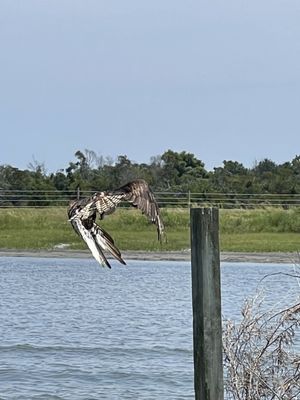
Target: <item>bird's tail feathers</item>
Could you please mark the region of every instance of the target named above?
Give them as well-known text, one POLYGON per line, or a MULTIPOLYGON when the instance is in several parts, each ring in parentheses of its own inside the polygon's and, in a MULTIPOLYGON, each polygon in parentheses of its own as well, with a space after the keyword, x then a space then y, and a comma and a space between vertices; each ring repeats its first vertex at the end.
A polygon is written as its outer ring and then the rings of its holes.
POLYGON ((95 223, 94 222, 92 229, 91 228, 92 235, 93 235, 98 246, 98 247, 102 248, 107 251, 122 264, 126 265, 125 261, 123 259, 119 250, 115 245, 113 240, 109 234, 102 228, 95 223))
POLYGON ((103 267, 107 266, 108 268, 112 268, 111 267, 109 263, 102 250, 95 239, 94 235, 93 234, 90 230, 86 229, 79 218, 75 218, 72 222, 73 226, 83 239, 89 248, 92 253, 94 257, 103 267))

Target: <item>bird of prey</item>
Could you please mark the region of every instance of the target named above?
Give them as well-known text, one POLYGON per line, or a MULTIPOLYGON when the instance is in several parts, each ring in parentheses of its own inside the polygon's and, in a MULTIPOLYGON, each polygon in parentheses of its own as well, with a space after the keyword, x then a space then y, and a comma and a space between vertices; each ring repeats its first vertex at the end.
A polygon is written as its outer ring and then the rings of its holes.
POLYGON ((113 213, 120 202, 125 201, 129 202, 133 206, 141 210, 157 228, 158 240, 161 241, 164 233, 164 226, 160 214, 158 205, 153 194, 146 181, 141 179, 137 179, 128 183, 117 189, 109 191, 98 192, 88 198, 70 201, 68 211, 68 216, 73 228, 76 232, 86 243, 95 259, 104 267, 111 267, 104 253, 108 252, 122 264, 126 264, 122 257, 111 236, 95 222, 97 215, 102 219, 107 215, 113 213))

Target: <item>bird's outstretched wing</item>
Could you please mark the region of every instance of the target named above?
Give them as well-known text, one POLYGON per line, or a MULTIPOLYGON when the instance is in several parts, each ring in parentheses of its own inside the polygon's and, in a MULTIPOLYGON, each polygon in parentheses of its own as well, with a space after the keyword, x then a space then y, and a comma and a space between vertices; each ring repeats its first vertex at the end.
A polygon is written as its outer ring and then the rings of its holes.
POLYGON ((160 215, 159 208, 153 193, 145 180, 139 179, 128 183, 118 189, 111 191, 96 193, 94 196, 94 205, 102 218, 106 215, 114 212, 118 204, 122 201, 126 201, 130 203, 135 207, 141 210, 142 213, 146 215, 151 222, 157 226, 158 239, 161 241, 164 234, 164 226, 160 215))
POLYGON ((118 205, 122 201, 127 201, 142 211, 152 223, 156 224, 158 236, 158 239, 161 241, 164 234, 164 226, 160 214, 158 205, 153 194, 146 181, 140 179, 130 182, 115 190, 95 193, 92 197, 71 202, 68 211, 69 220, 75 230, 87 244, 96 260, 101 264, 110 267, 103 251, 108 251, 118 260, 125 265, 120 252, 115 245, 111 236, 95 223, 97 211, 102 219, 107 215, 113 213, 118 205))

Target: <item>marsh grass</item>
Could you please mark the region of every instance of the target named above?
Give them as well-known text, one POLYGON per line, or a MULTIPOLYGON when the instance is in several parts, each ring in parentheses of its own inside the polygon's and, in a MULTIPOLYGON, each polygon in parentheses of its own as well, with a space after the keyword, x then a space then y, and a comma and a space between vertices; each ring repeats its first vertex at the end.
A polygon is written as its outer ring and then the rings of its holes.
POLYGON ((294 208, 287 210, 276 208, 271 208, 251 210, 221 210, 220 216, 221 223, 220 225, 222 233, 256 233, 260 232, 295 233, 300 233, 300 208, 294 208))
POLYGON ((51 249, 55 244, 62 243, 71 243, 73 239, 70 233, 70 228, 67 219, 65 209, 57 208, 42 209, 24 208, 16 208, 12 209, 0 209, 0 248, 31 249, 51 249))
MULTIPOLYGON (((295 208, 288 210, 268 208, 270 209, 244 210, 220 210, 220 242, 222 251, 246 251, 250 252, 259 251, 278 251, 287 252, 300 250, 300 209, 295 208)), ((75 249, 85 249, 86 247, 73 230, 67 219, 66 209, 59 207, 51 208, 20 208, 0 209, 0 249, 51 249, 55 246, 64 243, 75 249)), ((116 212, 103 220, 100 225, 108 231, 115 240, 116 245, 124 250, 143 250, 147 251, 180 250, 190 248, 189 227, 189 209, 162 209, 162 215, 166 228, 167 243, 160 244, 157 240, 157 234, 155 226, 148 223, 147 219, 139 211, 132 208, 119 208, 116 212)))

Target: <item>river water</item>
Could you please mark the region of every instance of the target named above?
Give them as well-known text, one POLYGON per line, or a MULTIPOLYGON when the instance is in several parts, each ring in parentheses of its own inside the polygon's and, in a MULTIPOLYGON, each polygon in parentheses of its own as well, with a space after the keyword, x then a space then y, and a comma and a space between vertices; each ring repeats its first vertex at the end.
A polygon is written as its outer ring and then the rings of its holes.
MULTIPOLYGON (((190 262, 169 262, 127 261, 127 267, 112 262, 112 270, 100 268, 94 260, 8 257, 1 257, 0 262, 0 291, 1 297, 0 320, 0 399, 29 400, 33 399, 48 400, 106 400, 138 399, 143 400, 175 400, 194 399, 193 386, 192 319, 190 262)), ((277 272, 293 272, 293 265, 234 263, 222 263, 222 310, 224 318, 239 320, 241 305, 246 297, 255 293, 258 285, 264 288, 266 305, 287 304, 296 299, 299 289, 297 280, 283 275, 274 275, 260 282, 266 274, 277 272)))

